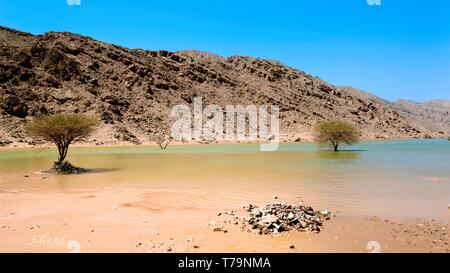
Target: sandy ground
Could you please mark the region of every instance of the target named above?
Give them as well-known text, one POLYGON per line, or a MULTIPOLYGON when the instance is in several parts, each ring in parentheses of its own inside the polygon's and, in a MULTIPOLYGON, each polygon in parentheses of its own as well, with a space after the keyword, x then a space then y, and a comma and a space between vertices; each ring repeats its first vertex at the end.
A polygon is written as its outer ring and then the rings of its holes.
POLYGON ((344 212, 335 212, 335 217, 325 223, 323 231, 319 234, 294 232, 277 235, 259 235, 240 230, 240 226, 231 224, 232 217, 226 214, 218 215, 218 211, 236 210, 238 215, 243 216, 247 213, 240 207, 221 209, 186 203, 180 204, 177 200, 183 192, 148 192, 112 189, 99 191, 72 191, 61 193, 29 193, 10 191, 0 192, 0 252, 450 252, 448 223, 420 220, 404 220, 395 222, 374 217, 362 217, 348 215, 344 212), (213 228, 208 224, 212 221, 225 225, 229 232, 213 232, 213 228))

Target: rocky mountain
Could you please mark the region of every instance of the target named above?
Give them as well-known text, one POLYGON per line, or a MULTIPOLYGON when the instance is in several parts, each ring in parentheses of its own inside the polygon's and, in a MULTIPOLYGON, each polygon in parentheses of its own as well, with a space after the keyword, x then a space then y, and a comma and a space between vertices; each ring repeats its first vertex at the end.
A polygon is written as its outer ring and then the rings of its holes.
POLYGON ((432 100, 419 103, 409 100, 400 99, 393 102, 383 99, 372 94, 352 87, 338 87, 346 90, 346 92, 358 97, 368 100, 376 101, 382 104, 389 104, 398 111, 403 116, 407 118, 410 123, 418 127, 424 128, 434 133, 435 136, 440 137, 444 135, 450 134, 450 100, 432 100))
POLYGON ((341 119, 348 120, 360 128, 363 137, 368 139, 407 138, 430 136, 438 136, 436 130, 449 130, 436 123, 436 127, 430 127, 416 121, 414 112, 367 94, 363 94, 347 87, 337 87, 309 74, 274 61, 242 56, 223 57, 193 50, 177 52, 130 49, 97 41, 91 38, 75 34, 50 32, 40 36, 0 27, 0 142, 5 145, 36 144, 23 133, 23 123, 34 116, 58 113, 87 113, 98 116, 103 123, 97 134, 89 142, 98 144, 137 143, 150 143, 163 127, 170 124, 168 116, 173 105, 181 104, 192 105, 194 97, 203 97, 203 105, 214 104, 224 107, 228 104, 278 105, 280 109, 282 139, 289 140, 310 139, 312 126, 319 120, 341 119))
POLYGON ((413 101, 407 100, 396 100, 393 104, 396 108, 404 112, 404 115, 413 123, 423 127, 429 130, 434 131, 441 132, 441 134, 448 134, 450 131, 450 100, 432 100, 419 103, 413 101))

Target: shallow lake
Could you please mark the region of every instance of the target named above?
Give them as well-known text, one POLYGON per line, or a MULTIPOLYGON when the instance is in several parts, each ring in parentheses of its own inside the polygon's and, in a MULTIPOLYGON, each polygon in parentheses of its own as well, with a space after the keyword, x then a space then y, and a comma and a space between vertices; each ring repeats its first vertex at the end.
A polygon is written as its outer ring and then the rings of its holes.
POLYGON ((301 199, 318 209, 338 210, 350 215, 387 217, 441 219, 447 222, 450 218, 450 141, 440 140, 379 141, 364 142, 337 153, 319 150, 313 143, 295 143, 281 144, 277 152, 260 152, 258 144, 177 145, 169 146, 165 152, 154 146, 113 147, 72 147, 67 158, 75 165, 92 169, 91 173, 79 175, 51 175, 42 180, 35 172, 49 167, 56 158, 56 149, 0 149, 0 194, 16 193, 19 199, 21 193, 31 193, 61 192, 66 193, 85 191, 101 193, 103 189, 119 189, 145 192, 149 191, 174 192, 179 194, 158 199, 159 206, 182 207, 206 206, 224 208, 254 203, 258 204, 273 201, 272 195, 284 200, 295 201, 301 199))

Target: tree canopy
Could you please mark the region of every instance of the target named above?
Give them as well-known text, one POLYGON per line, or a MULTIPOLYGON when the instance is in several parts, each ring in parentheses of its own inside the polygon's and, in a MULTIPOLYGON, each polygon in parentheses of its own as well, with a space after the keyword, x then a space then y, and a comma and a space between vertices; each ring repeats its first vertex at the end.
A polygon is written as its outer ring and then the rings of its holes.
POLYGON ((340 145, 344 144, 347 145, 351 145, 357 143, 359 140, 359 132, 357 128, 349 122, 343 121, 330 121, 328 122, 321 122, 316 125, 314 129, 314 137, 315 141, 321 145, 327 145, 331 147, 334 151, 338 151, 340 145))
POLYGON ((25 130, 28 135, 52 142, 57 146, 59 154, 58 160, 54 165, 62 164, 67 154, 68 148, 70 144, 83 139, 93 133, 98 125, 98 121, 96 118, 79 114, 72 114, 68 115, 62 114, 57 114, 57 115, 38 117, 25 125, 25 130))

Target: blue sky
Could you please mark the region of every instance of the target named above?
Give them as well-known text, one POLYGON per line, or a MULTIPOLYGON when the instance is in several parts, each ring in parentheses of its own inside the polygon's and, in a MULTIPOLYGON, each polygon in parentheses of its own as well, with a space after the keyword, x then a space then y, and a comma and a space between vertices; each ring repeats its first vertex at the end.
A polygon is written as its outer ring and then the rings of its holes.
POLYGON ((363 89, 390 100, 404 98, 420 101, 437 98, 450 99, 450 0, 381 0, 380 6, 369 6, 366 0, 331 0, 253 1, 249 0, 153 1, 149 0, 121 1, 81 0, 81 5, 68 5, 66 0, 34 1, 0 0, 0 25, 38 34, 50 31, 67 31, 90 36, 96 39, 132 48, 177 50, 186 49, 196 49, 211 52, 225 56, 246 55, 277 60, 317 76, 336 85, 348 85, 363 89))

